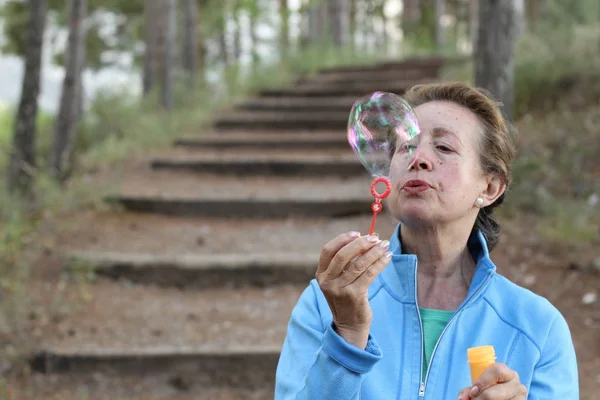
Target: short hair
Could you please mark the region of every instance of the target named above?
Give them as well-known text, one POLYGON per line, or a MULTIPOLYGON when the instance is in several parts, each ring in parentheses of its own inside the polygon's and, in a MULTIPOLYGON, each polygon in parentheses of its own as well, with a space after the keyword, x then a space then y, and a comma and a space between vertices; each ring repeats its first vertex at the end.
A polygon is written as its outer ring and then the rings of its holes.
MULTIPOLYGON (((418 85, 414 86, 403 95, 404 99, 413 107, 432 101, 450 101, 468 109, 476 115, 483 129, 480 142, 480 161, 483 171, 501 180, 508 188, 512 180, 512 163, 517 153, 517 131, 511 123, 506 120, 501 110, 501 103, 497 102, 486 90, 458 82, 446 82, 418 85)), ((473 229, 479 230, 485 235, 490 251, 496 245, 500 234, 500 227, 493 215, 493 209, 504 202, 505 194, 504 192, 494 203, 480 210, 473 229)))

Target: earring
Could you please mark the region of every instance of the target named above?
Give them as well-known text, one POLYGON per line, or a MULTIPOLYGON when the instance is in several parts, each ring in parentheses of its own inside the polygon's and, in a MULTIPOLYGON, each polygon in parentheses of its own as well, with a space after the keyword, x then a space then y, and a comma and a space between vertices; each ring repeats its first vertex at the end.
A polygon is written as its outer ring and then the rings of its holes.
POLYGON ((475 205, 480 208, 483 205, 484 199, 480 197, 478 197, 475 202, 475 205))

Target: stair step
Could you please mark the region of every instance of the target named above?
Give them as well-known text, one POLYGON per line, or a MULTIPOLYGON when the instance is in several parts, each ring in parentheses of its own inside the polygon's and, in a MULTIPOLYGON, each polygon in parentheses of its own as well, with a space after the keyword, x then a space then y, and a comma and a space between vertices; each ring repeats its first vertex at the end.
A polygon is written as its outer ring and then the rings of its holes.
POLYGON ((327 111, 304 112, 298 111, 288 111, 284 112, 268 111, 240 111, 232 112, 215 119, 213 126, 218 129, 246 128, 247 129, 293 129, 316 130, 337 130, 342 131, 346 129, 349 117, 350 107, 348 110, 335 112, 327 111))
POLYGON ((398 79, 378 80, 374 81, 370 80, 365 80, 357 76, 356 79, 349 79, 337 81, 321 80, 309 81, 296 86, 295 89, 301 90, 328 91, 332 91, 345 90, 349 92, 363 92, 368 93, 381 90, 386 91, 403 91, 417 84, 434 82, 438 80, 434 77, 429 77, 418 79, 398 79), (389 88, 393 90, 384 89, 389 88))
POLYGON ((405 70, 426 68, 430 67, 443 65, 445 58, 434 56, 426 56, 422 57, 416 57, 399 60, 394 60, 380 61, 376 63, 364 65, 345 65, 333 67, 320 68, 319 73, 323 74, 330 73, 334 73, 350 71, 356 71, 365 72, 374 71, 397 70, 401 69, 405 70))
POLYGON ((270 133, 249 133, 222 132, 204 137, 182 137, 175 140, 173 144, 177 147, 190 148, 199 148, 222 149, 232 150, 237 149, 263 149, 267 148, 280 150, 301 149, 313 149, 318 148, 322 150, 327 150, 344 149, 348 147, 348 143, 345 132, 341 131, 337 132, 322 132, 300 133, 288 132, 280 134, 274 134, 272 130, 270 133))
POLYGON ((344 179, 325 177, 318 179, 309 179, 301 177, 247 177, 242 181, 234 177, 198 174, 179 171, 158 170, 151 173, 137 173, 127 177, 123 182, 120 194, 107 196, 106 201, 119 203, 129 210, 192 217, 251 218, 286 218, 294 216, 311 217, 343 217, 371 213, 370 205, 373 200, 370 193, 370 182, 365 171, 363 177, 344 179))
POLYGON ((233 109, 242 110, 265 111, 271 111, 278 110, 282 112, 292 111, 301 112, 324 112, 322 111, 349 113, 352 106, 357 99, 356 97, 300 97, 258 97, 248 99, 235 105, 233 109))
POLYGON ((344 83, 361 81, 366 82, 371 82, 386 83, 390 82, 411 80, 413 81, 437 78, 440 70, 440 66, 434 65, 429 66, 416 69, 397 69, 373 71, 354 70, 326 72, 304 77, 297 80, 297 84, 315 83, 319 82, 324 83, 344 83))
MULTIPOLYGON (((176 373, 192 375, 197 383, 207 386, 258 388, 272 385, 277 362, 291 311, 305 286, 287 286, 265 289, 216 289, 201 291, 182 291, 178 289, 131 285, 130 283, 98 279, 88 290, 89 301, 57 323, 52 332, 42 338, 37 352, 31 360, 32 370, 43 373, 85 373, 94 372, 110 375, 133 375, 137 376, 176 373)), ((68 283, 67 291, 78 294, 77 283, 68 283)))
POLYGON ((276 89, 265 89, 259 92, 259 96, 264 97, 334 97, 334 96, 359 98, 376 91, 382 91, 394 93, 401 95, 409 88, 417 84, 435 82, 431 79, 420 81, 414 81, 403 83, 388 82, 386 85, 382 85, 370 82, 366 82, 349 86, 341 84, 336 86, 326 87, 313 86, 305 88, 301 87, 284 88, 276 89))
POLYGON ((253 390, 241 388, 212 387, 198 384, 192 376, 181 374, 164 374, 138 378, 133 376, 107 376, 98 372, 84 374, 80 373, 68 375, 50 374, 41 374, 33 372, 15 382, 9 377, 5 378, 6 385, 11 389, 12 399, 75 400, 274 400, 274 391, 272 387, 267 387, 253 390))
POLYGON ((305 150, 292 149, 284 152, 264 146, 260 153, 255 149, 249 150, 245 149, 227 150, 172 152, 152 159, 150 163, 151 167, 156 170, 186 171, 190 172, 241 176, 320 176, 354 177, 362 175, 365 171, 355 154, 351 151, 350 146, 346 144, 346 148, 333 149, 325 152, 320 149, 312 153, 305 150))
MULTIPOLYGON (((105 210, 101 211, 83 211, 73 215, 76 224, 61 229, 59 244, 54 250, 66 255, 81 254, 96 255, 96 268, 100 263, 109 262, 103 255, 115 255, 114 263, 122 263, 130 269, 139 268, 132 273, 143 274, 142 268, 160 266, 165 268, 169 266, 188 271, 192 280, 201 282, 206 272, 223 267, 225 277, 233 282, 244 281, 229 274, 228 269, 244 270, 254 262, 261 268, 274 270, 282 257, 290 256, 285 269, 301 271, 312 256, 319 253, 323 245, 342 233, 355 229, 365 234, 371 225, 371 215, 331 220, 327 218, 303 219, 243 219, 232 222, 226 219, 209 218, 201 219, 179 218, 152 214, 105 210), (246 259, 237 258, 240 254, 247 255, 246 259), (201 263, 204 269, 198 268, 191 271, 201 263)), ((394 230, 395 222, 386 206, 377 219, 376 231, 383 237, 388 238, 394 230)), ((286 272, 278 277, 283 284, 288 277, 286 272)), ((110 264, 99 268, 111 268, 110 264)), ((313 258, 313 269, 317 261, 313 258)), ((90 267, 83 263, 82 268, 90 267)))
POLYGON ((86 269, 91 266, 97 274, 115 279, 126 279, 135 283, 154 284, 161 286, 173 286, 181 288, 208 289, 220 287, 234 288, 243 287, 263 287, 284 284, 299 284, 306 285, 314 276, 319 252, 306 253, 290 252, 239 253, 179 254, 163 254, 97 251, 74 251, 67 254, 68 264, 72 270, 77 270, 83 265, 86 269))

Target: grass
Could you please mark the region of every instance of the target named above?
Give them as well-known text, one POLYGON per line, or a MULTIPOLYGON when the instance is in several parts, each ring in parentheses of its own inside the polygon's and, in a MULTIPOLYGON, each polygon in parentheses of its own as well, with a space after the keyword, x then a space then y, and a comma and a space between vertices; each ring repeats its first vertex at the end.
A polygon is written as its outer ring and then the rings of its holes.
MULTIPOLYGON (((514 183, 503 211, 507 218, 517 219, 521 213, 536 216, 539 222, 537 229, 539 235, 557 246, 568 248, 575 246, 596 245, 600 244, 600 208, 593 204, 593 198, 600 193, 600 170, 598 159, 600 152, 600 111, 597 106, 598 102, 580 103, 583 89, 578 87, 564 92, 560 107, 550 112, 533 115, 529 114, 518 122, 521 139, 519 154, 514 166, 514 183)), ((593 91, 600 95, 600 85, 589 85, 585 86, 586 96, 592 96, 593 91)))

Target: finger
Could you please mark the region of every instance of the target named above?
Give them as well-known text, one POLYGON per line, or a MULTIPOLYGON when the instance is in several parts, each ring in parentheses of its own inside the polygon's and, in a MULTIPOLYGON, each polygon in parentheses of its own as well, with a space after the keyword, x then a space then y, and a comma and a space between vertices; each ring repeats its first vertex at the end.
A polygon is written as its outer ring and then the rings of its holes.
POLYGON ((525 400, 527 399, 528 391, 526 386, 522 384, 519 384, 518 387, 518 391, 517 395, 512 398, 511 400, 525 400))
POLYGON ((461 390, 458 395, 458 400, 470 400, 470 398, 468 394, 469 390, 472 387, 466 387, 461 390))
POLYGON ((499 383, 488 388, 479 394, 476 398, 482 400, 507 399, 513 399, 515 398, 520 399, 524 397, 519 397, 521 392, 520 384, 513 383, 513 381, 504 383, 499 383))
POLYGON ((328 267, 324 273, 326 279, 335 279, 339 277, 350 262, 355 258, 362 255, 380 242, 381 242, 377 236, 374 235, 368 236, 361 237, 347 244, 336 253, 328 267))
POLYGON ((475 397, 477 396, 488 388, 495 385, 508 382, 516 378, 516 384, 520 383, 518 379, 518 374, 514 371, 510 369, 503 363, 495 363, 484 371, 474 384, 470 392, 471 397, 475 397))
POLYGON ((360 287, 367 288, 371 285, 374 280, 383 270, 388 265, 392 255, 392 251, 387 251, 375 262, 362 273, 353 283, 360 287))
POLYGON ((321 251, 319 259, 319 265, 317 270, 317 274, 324 272, 328 267, 334 257, 338 252, 341 249, 349 243, 355 240, 360 237, 360 233, 355 231, 351 231, 346 233, 340 234, 324 245, 321 251))
POLYGON ((347 266, 343 273, 339 276, 338 280, 341 287, 344 287, 352 283, 385 254, 389 246, 389 241, 385 240, 372 247, 362 255, 354 258, 347 266))

